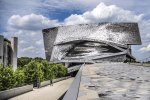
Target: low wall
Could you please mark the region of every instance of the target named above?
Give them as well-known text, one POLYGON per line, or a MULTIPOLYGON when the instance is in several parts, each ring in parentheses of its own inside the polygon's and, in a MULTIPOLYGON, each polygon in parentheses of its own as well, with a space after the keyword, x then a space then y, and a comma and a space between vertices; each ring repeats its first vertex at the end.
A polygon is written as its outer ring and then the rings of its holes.
MULTIPOLYGON (((72 76, 68 76, 66 77, 59 78, 57 79, 53 79, 53 83, 54 83, 67 79, 71 77, 72 76)), ((50 85, 50 80, 46 81, 44 81, 40 83, 40 87, 44 87, 45 86, 50 85)))
POLYGON ((40 83, 40 87, 44 87, 45 86, 50 85, 50 80, 46 81, 44 81, 40 83))
POLYGON ((15 88, 3 91, 0 91, 0 100, 4 100, 18 95, 28 92, 33 90, 33 85, 26 85, 24 86, 15 88))
POLYGON ((128 64, 139 66, 150 67, 150 64, 142 63, 130 63, 128 64))
POLYGON ((54 83, 67 79, 71 77, 72 76, 68 76, 66 77, 59 78, 57 79, 53 79, 53 83, 54 83))
POLYGON ((74 80, 69 88, 66 93, 66 95, 65 93, 63 98, 62 96, 63 99, 61 100, 77 100, 79 90, 81 79, 82 74, 82 70, 84 66, 84 63, 80 68, 74 80))

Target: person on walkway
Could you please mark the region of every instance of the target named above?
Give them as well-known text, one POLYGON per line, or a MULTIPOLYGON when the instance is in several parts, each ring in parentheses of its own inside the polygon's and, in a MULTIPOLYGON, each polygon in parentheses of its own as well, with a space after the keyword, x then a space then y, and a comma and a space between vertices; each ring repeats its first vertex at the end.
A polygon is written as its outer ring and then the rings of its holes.
POLYGON ((53 86, 53 82, 51 78, 50 81, 50 86, 53 86))
POLYGON ((40 88, 40 81, 41 80, 37 79, 37 87, 40 88))

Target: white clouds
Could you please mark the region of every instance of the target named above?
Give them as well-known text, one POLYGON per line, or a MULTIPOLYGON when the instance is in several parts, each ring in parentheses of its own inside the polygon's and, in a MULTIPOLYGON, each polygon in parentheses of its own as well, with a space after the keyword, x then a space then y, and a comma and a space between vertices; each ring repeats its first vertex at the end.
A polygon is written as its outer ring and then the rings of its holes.
POLYGON ((29 52, 35 49, 35 47, 34 46, 31 46, 27 47, 21 50, 24 52, 29 52))
POLYGON ((8 32, 5 33, 8 33, 4 35, 7 37, 16 36, 19 38, 19 49, 18 51, 19 57, 22 56, 36 57, 37 56, 43 57, 45 56, 43 50, 44 47, 43 42, 42 33, 42 29, 57 26, 60 24, 57 20, 50 20, 49 18, 45 17, 42 15, 33 14, 30 14, 22 16, 20 15, 14 15, 9 18, 8 23, 8 32), (36 54, 33 53, 37 52, 36 53, 36 54))
POLYGON ((130 11, 126 10, 125 10, 114 5, 112 5, 108 6, 103 3, 100 3, 98 6, 91 11, 87 11, 84 13, 80 15, 74 14, 72 14, 72 15, 65 19, 65 24, 69 25, 72 24, 70 25, 74 24, 89 23, 105 22, 137 22, 141 20, 143 15, 144 14, 136 15, 130 11))
MULTIPOLYGON (((53 20, 46 17, 42 15, 38 14, 32 14, 34 13, 23 15, 18 14, 16 15, 12 15, 8 20, 8 33, 10 33, 4 36, 18 36, 19 40, 21 40, 19 46, 19 56, 27 56, 34 57, 38 56, 42 57, 46 56, 44 54, 43 47, 44 49, 43 42, 42 33, 42 29, 57 26, 62 24, 67 25, 74 24, 89 23, 108 22, 137 22, 142 20, 142 15, 144 14, 141 14, 137 15, 132 12, 128 10, 124 10, 124 9, 115 5, 105 5, 104 3, 100 3, 100 4, 93 9, 94 10, 89 10, 85 12, 82 14, 73 14, 66 18, 65 18, 63 22, 59 22, 58 20, 53 20)), ((148 26, 150 26, 147 21, 144 22, 142 21, 143 25, 142 23, 141 27, 146 35, 149 30, 148 26)), ((90 4, 91 0, 90 1, 88 0, 86 3, 87 5, 90 4)), ((65 5, 61 4, 58 7, 62 6, 63 7, 65 5)), ((147 50, 147 47, 141 50, 147 50)), ((95 2, 98 2, 98 0, 95 0, 95 2)), ((81 2, 78 0, 77 0, 77 2, 81 2)), ((53 5, 54 6, 56 7, 57 6, 53 5)))
POLYGON ((25 40, 20 40, 19 42, 21 45, 27 43, 25 40))
POLYGON ((150 33, 148 33, 147 32, 146 37, 150 38, 150 33))
POLYGON ((42 45, 43 43, 43 39, 41 39, 35 42, 37 45, 42 45))
POLYGON ((8 21, 9 29, 24 30, 34 30, 34 31, 43 29, 44 28, 53 27, 51 26, 56 26, 58 25, 58 21, 56 20, 51 20, 41 15, 31 14, 22 16, 18 15, 14 15, 10 17, 8 21))
POLYGON ((150 42, 150 19, 148 20, 143 19, 139 24, 140 31, 141 35, 142 43, 144 46, 149 44, 150 42))
POLYGON ((142 52, 146 52, 150 51, 150 44, 149 44, 145 47, 143 47, 139 50, 142 52))
MULTIPOLYGON (((114 5, 112 5, 108 6, 103 3, 100 3, 100 4, 93 9, 94 10, 84 12, 83 14, 73 14, 68 17, 65 19, 64 20, 64 24, 67 25, 73 24, 90 23, 107 22, 137 22, 141 20, 143 14, 137 15, 136 15, 130 11, 126 10, 123 9, 114 5)), ((44 15, 39 15, 35 14, 31 13, 33 14, 23 15, 25 16, 17 15, 12 15, 8 20, 8 29, 12 31, 13 30, 17 30, 26 31, 26 32, 30 31, 29 33, 32 35, 36 34, 35 33, 35 31, 41 31, 42 29, 57 26, 63 24, 57 20, 52 20, 48 18, 43 16, 44 15)))

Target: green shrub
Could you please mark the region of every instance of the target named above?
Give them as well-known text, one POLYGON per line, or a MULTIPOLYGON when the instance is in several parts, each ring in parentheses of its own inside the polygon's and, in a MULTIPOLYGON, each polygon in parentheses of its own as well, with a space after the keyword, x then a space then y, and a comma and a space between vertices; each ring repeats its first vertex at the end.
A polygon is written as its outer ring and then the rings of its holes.
POLYGON ((62 77, 66 75, 67 73, 67 69, 64 65, 60 64, 57 65, 58 69, 58 72, 57 77, 62 77))
POLYGON ((13 86, 14 88, 15 82, 14 77, 14 73, 12 67, 13 66, 6 66, 0 65, 0 91, 12 88, 13 86))
POLYGON ((64 65, 60 64, 50 64, 51 68, 51 72, 53 73, 54 77, 54 78, 58 78, 63 77, 67 74, 67 69, 64 65))
POLYGON ((50 65, 48 61, 42 61, 43 66, 42 70, 44 74, 44 80, 48 80, 51 79, 51 70, 50 65))
POLYGON ((17 59, 17 64, 19 68, 22 68, 26 65, 32 61, 30 60, 36 60, 36 61, 41 63, 44 59, 39 57, 32 58, 28 57, 21 57, 17 59))
POLYGON ((25 65, 24 71, 25 75, 25 83, 30 84, 31 84, 36 80, 43 81, 44 80, 43 71, 42 72, 43 67, 42 69, 43 65, 41 63, 37 62, 34 60, 32 60, 29 64, 25 65))
POLYGON ((18 58, 17 61, 17 66, 20 68, 24 67, 26 65, 30 62, 31 62, 32 58, 26 57, 20 57, 22 58, 18 58))
POLYGON ((26 83, 24 83, 25 79, 24 70, 18 69, 14 72, 15 86, 16 87, 22 86, 26 83))
POLYGON ((53 79, 57 78, 58 74, 58 68, 56 64, 50 64, 51 68, 51 72, 53 75, 53 79))
POLYGON ((64 77, 67 73, 67 69, 63 64, 49 63, 48 61, 44 61, 42 62, 43 66, 44 78, 46 80, 57 78, 64 77))
POLYGON ((11 66, 6 66, 0 65, 0 91, 13 88, 16 87, 22 86, 26 84, 32 84, 37 80, 41 82, 45 80, 48 80, 63 77, 67 74, 67 69, 63 64, 49 63, 48 61, 38 58, 34 59, 36 60, 28 59, 24 57, 25 58, 21 58, 19 63, 21 64, 19 65, 25 65, 20 67, 14 72, 11 66))

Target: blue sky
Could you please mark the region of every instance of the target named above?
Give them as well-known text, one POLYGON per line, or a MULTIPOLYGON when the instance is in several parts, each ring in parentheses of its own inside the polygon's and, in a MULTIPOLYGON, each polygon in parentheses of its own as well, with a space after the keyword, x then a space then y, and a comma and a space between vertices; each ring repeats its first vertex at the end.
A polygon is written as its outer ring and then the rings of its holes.
POLYGON ((44 28, 47 28, 62 25, 71 25, 85 23, 109 22, 138 22, 142 40, 142 45, 140 45, 132 46, 133 55, 139 60, 150 56, 150 5, 150 1, 148 0, 140 1, 142 0, 0 0, 0 34, 4 35, 7 39, 13 36, 17 36, 19 39, 19 46, 18 55, 19 57, 23 56, 34 57, 40 56, 38 57, 45 57, 44 50, 42 32, 40 31, 44 28))

